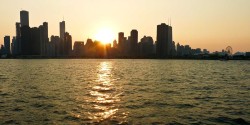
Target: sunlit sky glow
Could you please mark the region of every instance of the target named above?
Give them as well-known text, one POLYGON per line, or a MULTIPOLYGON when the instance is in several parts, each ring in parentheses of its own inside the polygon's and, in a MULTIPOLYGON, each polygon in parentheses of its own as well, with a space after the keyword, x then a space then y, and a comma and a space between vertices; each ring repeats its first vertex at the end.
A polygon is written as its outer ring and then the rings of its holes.
POLYGON ((0 25, 0 44, 3 44, 4 39, 2 38, 6 35, 15 36, 15 22, 20 22, 19 11, 23 9, 29 11, 30 27, 36 27, 40 25, 45 21, 49 23, 49 37, 52 35, 59 35, 59 22, 63 20, 63 16, 66 23, 66 30, 73 36, 73 41, 86 41, 87 38, 97 39, 99 32, 103 32, 103 30, 109 30, 109 38, 104 38, 108 40, 114 35, 113 39, 117 39, 117 33, 123 31, 127 37, 132 29, 137 29, 139 32, 139 38, 142 38, 144 35, 151 36, 156 40, 156 25, 163 23, 168 23, 168 19, 171 17, 173 29, 173 37, 174 41, 184 44, 188 44, 193 48, 206 48, 211 51, 220 51, 229 45, 233 47, 234 51, 250 51, 250 0, 1 0, 0 9, 1 20, 0 25))

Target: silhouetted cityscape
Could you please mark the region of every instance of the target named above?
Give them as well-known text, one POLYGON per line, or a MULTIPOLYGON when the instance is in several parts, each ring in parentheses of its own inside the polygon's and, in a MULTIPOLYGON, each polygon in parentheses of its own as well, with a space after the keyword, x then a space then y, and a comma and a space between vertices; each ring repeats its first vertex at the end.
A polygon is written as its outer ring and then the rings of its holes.
POLYGON ((138 35, 138 31, 135 29, 131 30, 129 37, 124 36, 124 32, 118 32, 118 41, 114 40, 113 43, 104 44, 100 41, 94 41, 88 38, 85 44, 84 41, 75 41, 72 50, 72 37, 69 33, 65 31, 66 24, 65 20, 59 23, 60 31, 60 36, 56 36, 52 35, 49 40, 48 31, 48 22, 44 22, 43 24, 38 27, 30 27, 29 22, 29 12, 24 10, 20 12, 20 22, 16 22, 16 35, 12 39, 12 43, 10 36, 4 36, 4 45, 1 45, 0 54, 2 58, 148 58, 169 59, 173 58, 210 59, 218 59, 222 58, 229 59, 249 59, 250 55, 250 52, 234 54, 232 57, 232 47, 228 47, 220 52, 215 52, 211 53, 206 49, 196 48, 195 50, 188 45, 182 45, 179 43, 176 44, 173 40, 173 30, 172 26, 164 23, 157 25, 157 34, 155 43, 151 36, 145 36, 139 40, 138 35))

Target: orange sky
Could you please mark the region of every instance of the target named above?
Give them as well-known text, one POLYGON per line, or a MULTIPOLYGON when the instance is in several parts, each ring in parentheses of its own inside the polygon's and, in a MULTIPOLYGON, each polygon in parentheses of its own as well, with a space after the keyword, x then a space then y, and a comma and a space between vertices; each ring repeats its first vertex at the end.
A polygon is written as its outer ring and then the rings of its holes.
POLYGON ((4 36, 6 35, 15 36, 15 23, 20 21, 19 12, 21 9, 29 11, 30 26, 35 27, 39 26, 45 21, 49 23, 49 36, 54 35, 59 35, 59 22, 63 20, 63 16, 66 23, 66 29, 72 36, 74 41, 86 41, 87 38, 91 38, 95 39, 96 34, 104 29, 108 29, 113 32, 114 39, 117 39, 117 32, 123 31, 127 37, 132 29, 137 29, 139 32, 139 38, 143 37, 144 35, 151 36, 155 39, 156 35, 156 25, 163 23, 168 23, 168 19, 172 18, 173 34, 174 41, 184 44, 188 44, 193 48, 206 48, 211 51, 220 51, 229 45, 233 47, 234 51, 250 51, 250 0, 90 0, 20 0, 1 0, 0 9, 1 20, 0 25, 0 44, 3 44, 4 36))

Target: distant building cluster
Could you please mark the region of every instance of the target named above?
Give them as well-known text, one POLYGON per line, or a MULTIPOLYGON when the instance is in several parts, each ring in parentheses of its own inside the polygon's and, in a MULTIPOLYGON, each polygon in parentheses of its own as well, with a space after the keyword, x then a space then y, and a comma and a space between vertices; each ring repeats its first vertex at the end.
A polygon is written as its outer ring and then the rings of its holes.
MULTIPOLYGON (((20 22, 16 22, 16 36, 12 38, 12 41, 10 41, 10 36, 4 36, 4 45, 1 45, 0 54, 2 58, 36 58, 101 58, 158 58, 162 59, 171 58, 207 58, 214 57, 214 54, 210 54, 208 50, 199 48, 193 49, 188 45, 181 45, 178 43, 176 44, 173 40, 172 26, 168 25, 164 23, 157 25, 157 34, 155 42, 151 36, 145 36, 139 40, 138 36, 138 32, 135 28, 130 32, 130 36, 126 37, 124 36, 124 32, 118 32, 118 41, 114 39, 113 43, 105 44, 99 41, 94 41, 91 39, 87 39, 86 43, 83 41, 75 41, 72 50, 72 37, 69 33, 65 31, 65 21, 59 22, 60 36, 56 36, 52 35, 49 40, 48 31, 48 24, 49 23, 45 22, 38 27, 29 27, 29 11, 20 11, 20 22)), ((249 53, 246 53, 246 56, 249 56, 249 53)))

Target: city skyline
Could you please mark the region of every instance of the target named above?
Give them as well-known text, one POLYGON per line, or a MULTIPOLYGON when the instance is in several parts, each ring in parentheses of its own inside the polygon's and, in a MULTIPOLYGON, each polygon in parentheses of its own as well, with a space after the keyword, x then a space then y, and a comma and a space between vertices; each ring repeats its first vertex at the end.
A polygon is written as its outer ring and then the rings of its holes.
POLYGON ((129 36, 131 29, 136 29, 138 32, 138 39, 142 38, 144 35, 153 37, 154 43, 156 40, 156 30, 155 25, 162 23, 170 24, 170 18, 172 20, 171 24, 174 28, 173 35, 173 39, 176 43, 187 44, 195 48, 207 49, 211 51, 220 51, 229 45, 233 47, 235 51, 249 51, 250 41, 250 36, 248 35, 250 28, 250 17, 247 16, 249 8, 246 7, 250 2, 246 0, 232 1, 227 1, 223 0, 218 2, 201 1, 194 0, 187 2, 179 0, 177 2, 173 1, 136 1, 133 5, 131 1, 113 1, 109 0, 88 2, 90 1, 75 1, 71 3, 64 1, 27 1, 17 1, 13 6, 9 6, 11 2, 7 1, 3 1, 4 4, 1 4, 1 14, 5 18, 2 18, 0 37, 1 37, 0 44, 3 44, 3 39, 5 35, 15 36, 15 23, 20 21, 19 13, 20 9, 29 11, 29 25, 32 27, 37 27, 44 22, 48 22, 49 39, 51 35, 59 36, 59 22, 66 20, 66 31, 72 35, 73 43, 76 41, 85 41, 89 38, 97 39, 96 34, 104 29, 108 29, 113 33, 114 39, 118 40, 117 36, 118 32, 124 32, 125 36, 129 36), (128 8, 124 10, 124 6, 127 6, 128 8), (201 11, 196 13, 195 9, 201 11), (43 10, 46 6, 49 9, 43 10), (125 5, 123 6, 117 7, 117 5, 125 5), (31 5, 40 5, 35 7, 31 5), (178 5, 176 9, 172 8, 178 5), (54 9, 50 8, 54 5, 54 9), (177 11, 178 7, 181 11, 177 11), (111 11, 113 10, 118 10, 115 12, 111 11), (133 13, 125 13, 127 12, 135 12, 133 13))

